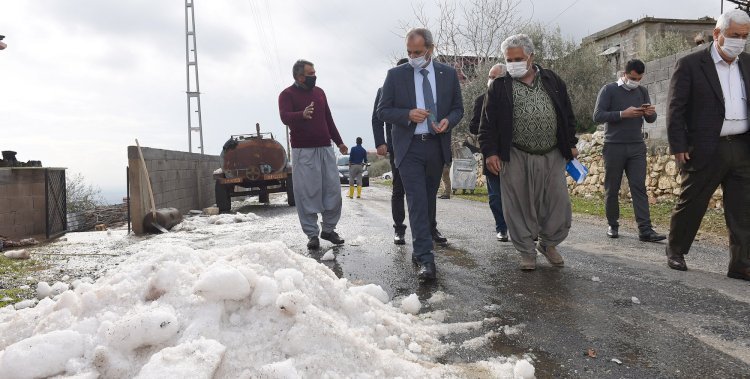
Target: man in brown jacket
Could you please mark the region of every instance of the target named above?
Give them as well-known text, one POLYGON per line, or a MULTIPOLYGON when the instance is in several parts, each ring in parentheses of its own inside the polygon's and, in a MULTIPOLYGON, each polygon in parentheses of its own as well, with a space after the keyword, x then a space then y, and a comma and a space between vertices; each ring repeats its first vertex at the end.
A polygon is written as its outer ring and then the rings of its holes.
POLYGON ((682 176, 681 193, 672 215, 669 238, 666 252, 669 267, 676 270, 688 270, 684 258, 691 246, 713 193, 720 184, 723 190, 725 215, 729 236, 731 255, 727 277, 750 280, 750 136, 748 124, 748 102, 750 86, 750 55, 744 52, 750 30, 750 17, 742 10, 733 10, 720 15, 714 30, 714 42, 705 49, 688 55, 677 61, 670 85, 667 121, 669 144, 682 176))

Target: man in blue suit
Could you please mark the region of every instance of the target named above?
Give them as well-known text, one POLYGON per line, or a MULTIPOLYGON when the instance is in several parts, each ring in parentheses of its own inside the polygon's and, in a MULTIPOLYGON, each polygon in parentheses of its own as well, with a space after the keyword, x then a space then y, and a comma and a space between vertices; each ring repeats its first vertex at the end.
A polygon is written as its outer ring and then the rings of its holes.
POLYGON ((464 111, 460 85, 456 70, 449 66, 434 61, 434 41, 430 30, 417 28, 407 32, 406 41, 409 64, 398 66, 389 70, 383 86, 381 98, 377 108, 379 120, 393 124, 392 131, 394 162, 400 172, 406 195, 413 241, 413 262, 421 266, 417 277, 423 280, 432 280, 436 278, 433 248, 432 223, 436 209, 436 197, 442 172, 443 165, 451 162, 450 140, 452 128, 456 126, 463 117, 464 111))

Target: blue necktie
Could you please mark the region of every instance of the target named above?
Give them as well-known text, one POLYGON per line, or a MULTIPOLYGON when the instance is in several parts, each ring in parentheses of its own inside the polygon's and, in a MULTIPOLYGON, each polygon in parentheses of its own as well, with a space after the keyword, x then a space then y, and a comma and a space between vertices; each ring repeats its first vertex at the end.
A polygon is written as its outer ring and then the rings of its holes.
POLYGON ((428 78, 429 71, 423 68, 419 71, 423 76, 423 80, 422 87, 425 104, 426 109, 431 113, 427 120, 428 129, 431 135, 436 133, 432 126, 431 117, 437 124, 437 110, 433 96, 431 85, 428 78))

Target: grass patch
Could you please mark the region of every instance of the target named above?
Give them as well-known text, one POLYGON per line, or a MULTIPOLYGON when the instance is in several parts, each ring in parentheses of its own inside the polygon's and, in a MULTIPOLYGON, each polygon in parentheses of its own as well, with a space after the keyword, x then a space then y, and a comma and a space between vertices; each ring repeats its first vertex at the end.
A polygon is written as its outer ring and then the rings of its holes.
POLYGON ((17 303, 25 298, 25 296, 29 290, 24 290, 17 288, 11 289, 0 289, 0 308, 17 303), (5 299, 5 301, 2 300, 5 299))
POLYGON ((31 289, 21 289, 16 287, 27 284, 26 278, 39 267, 39 262, 31 259, 25 260, 20 260, 10 259, 0 254, 0 285, 8 288, 0 289, 0 307, 15 303, 25 298, 29 297, 33 294, 31 289), (10 298, 10 300, 1 301, 5 298, 10 298))
POLYGON ((456 190, 456 194, 451 196, 455 197, 475 201, 483 202, 488 203, 488 196, 487 187, 476 187, 472 195, 468 190, 465 195, 462 190, 456 190))
POLYGON ((0 277, 5 281, 15 281, 21 279, 25 280, 28 275, 27 274, 35 268, 39 263, 32 259, 20 260, 10 259, 0 254, 0 277))
MULTIPOLYGON (((574 213, 593 215, 605 219, 606 217, 604 199, 599 197, 592 197, 586 198, 578 196, 571 196, 572 205, 574 213)), ((723 210, 708 209, 704 217, 699 232, 721 236, 727 236, 727 230, 723 210)), ((670 225, 671 215, 674 206, 674 202, 661 202, 649 206, 652 223, 662 233, 667 233, 670 225)), ((620 218, 621 222, 627 222, 635 219, 632 202, 620 200, 620 218)))
MULTIPOLYGON (((606 219, 606 216, 603 197, 593 197, 571 196, 572 208, 574 214, 584 214, 606 219)), ((699 232, 724 237, 727 235, 727 230, 723 210, 709 209, 704 216, 699 232)), ((674 202, 661 202, 650 206, 650 212, 652 223, 661 233, 667 233, 669 228, 672 211, 674 207, 674 202)), ((620 202, 620 217, 621 223, 634 222, 634 213, 631 202, 622 200, 620 202)), ((458 194, 454 196, 459 198, 487 203, 488 202, 486 186, 476 189, 474 194, 458 194)))

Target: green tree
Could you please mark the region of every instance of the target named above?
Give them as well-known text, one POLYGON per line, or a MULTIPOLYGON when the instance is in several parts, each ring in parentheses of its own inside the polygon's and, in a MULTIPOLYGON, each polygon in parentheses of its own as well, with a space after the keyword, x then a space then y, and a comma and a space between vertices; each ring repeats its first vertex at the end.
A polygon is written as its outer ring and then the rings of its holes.
POLYGON ((643 58, 644 61, 651 61, 675 54, 689 49, 692 47, 684 36, 675 32, 668 31, 649 40, 647 46, 647 51, 643 58))
POLYGON ((87 182, 85 177, 80 173, 66 174, 66 191, 67 213, 75 213, 93 209, 99 206, 105 205, 105 201, 102 196, 100 189, 87 182))
POLYGON ((559 28, 549 29, 535 22, 522 30, 531 37, 535 45, 535 62, 556 72, 566 83, 577 123, 576 128, 578 132, 593 132, 596 127, 592 117, 598 93, 602 86, 615 79, 605 58, 599 56, 597 51, 593 45, 579 46, 572 41, 563 37, 559 28))

